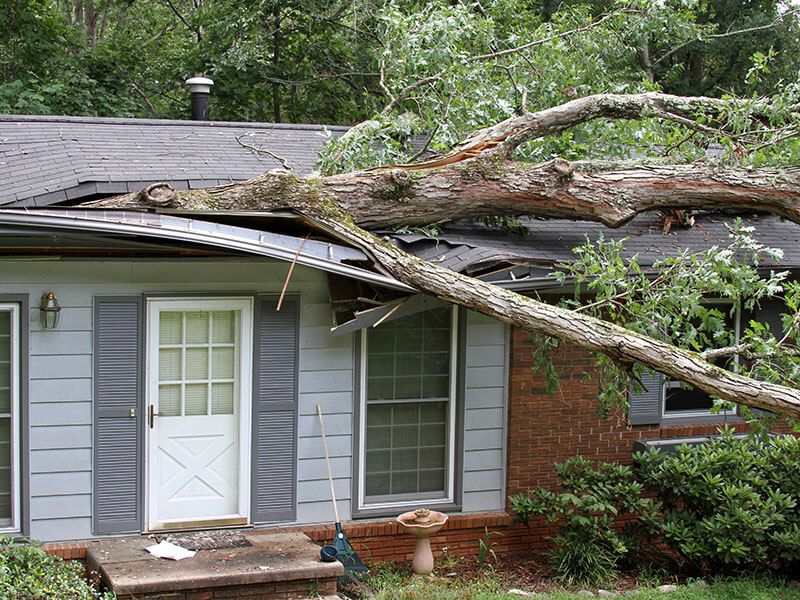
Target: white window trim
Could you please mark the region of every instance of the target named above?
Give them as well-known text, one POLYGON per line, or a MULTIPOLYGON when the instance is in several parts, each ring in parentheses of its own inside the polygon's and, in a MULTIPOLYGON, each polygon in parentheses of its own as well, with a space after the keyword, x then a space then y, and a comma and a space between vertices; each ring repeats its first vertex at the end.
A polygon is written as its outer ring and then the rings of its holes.
MULTIPOLYGON (((682 387, 681 381, 675 380, 671 380, 665 376, 662 383, 661 398, 661 417, 665 421, 699 417, 723 418, 736 415, 735 411, 730 415, 727 410, 715 414, 711 409, 705 410, 683 411, 673 411, 667 412, 666 407, 666 395, 668 390, 682 387)), ((741 305, 735 306, 734 323, 735 343, 738 343, 741 333, 741 305)), ((734 302, 732 300, 724 298, 711 299, 703 300, 702 304, 713 305, 724 305, 733 306, 734 302)), ((733 372, 738 371, 739 356, 735 355, 733 361, 733 372)))
MULTIPOLYGON (((238 515, 228 515, 246 517, 249 524, 253 520, 250 511, 251 471, 251 428, 253 365, 253 337, 254 301, 252 297, 236 297, 215 296, 209 297, 147 298, 146 332, 147 348, 145 360, 146 406, 150 406, 157 398, 158 378, 154 376, 151 361, 154 352, 158 352, 158 334, 159 314, 162 310, 173 311, 214 310, 241 310, 240 339, 241 344, 239 365, 241 381, 239 403, 239 482, 238 515)), ((150 429, 146 426, 145 467, 145 523, 151 524, 150 455, 150 429)))
POLYGON ((10 362, 11 375, 10 379, 11 393, 10 399, 11 419, 10 425, 11 457, 11 526, 0 527, 0 533, 19 533, 21 529, 21 499, 20 495, 21 483, 20 472, 21 468, 20 431, 19 423, 20 415, 20 355, 20 308, 18 303, 0 303, 0 311, 11 312, 11 322, 10 341, 11 345, 10 362))
MULTIPOLYGON (((357 475, 358 487, 358 510, 386 509, 418 506, 423 500, 426 505, 436 505, 453 504, 455 497, 456 435, 457 403, 458 319, 458 309, 454 305, 451 310, 450 371, 450 380, 448 406, 448 422, 447 437, 448 463, 446 489, 446 496, 442 498, 419 498, 393 502, 367 503, 365 492, 366 463, 367 361, 367 327, 361 330, 360 358, 359 407, 359 471, 357 475)), ((414 402, 414 398, 407 401, 414 402)))

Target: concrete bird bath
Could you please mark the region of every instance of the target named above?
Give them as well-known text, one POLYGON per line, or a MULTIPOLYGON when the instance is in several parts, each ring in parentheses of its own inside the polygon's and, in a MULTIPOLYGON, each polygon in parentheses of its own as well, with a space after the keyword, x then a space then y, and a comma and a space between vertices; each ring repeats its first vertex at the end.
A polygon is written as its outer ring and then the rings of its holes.
POLYGON ((412 562, 412 571, 417 574, 427 574, 433 571, 434 561, 430 544, 430 537, 439 532, 448 520, 448 516, 442 513, 422 508, 399 515, 396 520, 404 531, 416 537, 416 544, 412 562))

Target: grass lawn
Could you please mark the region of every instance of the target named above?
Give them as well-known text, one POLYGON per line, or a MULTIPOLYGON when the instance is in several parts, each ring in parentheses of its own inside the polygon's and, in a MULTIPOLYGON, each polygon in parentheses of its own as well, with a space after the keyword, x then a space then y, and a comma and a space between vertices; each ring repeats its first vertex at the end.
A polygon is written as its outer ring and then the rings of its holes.
MULTIPOLYGON (((491 573, 472 580, 459 577, 439 577, 413 578, 405 572, 388 569, 377 572, 366 581, 375 592, 371 595, 360 596, 364 600, 522 600, 525 596, 507 593, 509 588, 491 573)), ((707 587, 697 587, 690 584, 678 586, 677 591, 666 593, 653 588, 625 592, 623 597, 644 600, 800 600, 800 587, 794 587, 779 579, 757 578, 743 578, 735 580, 715 580, 707 587)), ((571 592, 554 590, 547 592, 541 592, 531 597, 542 600, 585 600, 585 597, 571 592)))

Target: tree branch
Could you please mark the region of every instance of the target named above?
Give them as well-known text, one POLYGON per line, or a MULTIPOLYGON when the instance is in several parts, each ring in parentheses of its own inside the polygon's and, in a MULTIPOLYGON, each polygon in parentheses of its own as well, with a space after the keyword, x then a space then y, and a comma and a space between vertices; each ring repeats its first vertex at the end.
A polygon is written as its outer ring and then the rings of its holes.
MULTIPOLYGON (((608 13, 596 20, 584 26, 549 36, 515 47, 475 56, 469 58, 469 62, 479 62, 519 53, 537 46, 543 45, 549 42, 567 37, 596 28, 611 18, 622 14, 637 13, 642 12, 634 9, 623 9, 608 13)), ((385 86, 385 77, 383 61, 381 61, 379 85, 389 100, 380 113, 385 116, 402 101, 406 99, 409 93, 423 86, 440 80, 447 70, 442 70, 435 74, 412 82, 394 94, 385 86)))
POLYGON ((480 61, 489 60, 513 54, 519 53, 537 46, 543 45, 552 41, 570 36, 596 28, 613 17, 624 14, 639 13, 643 11, 627 8, 608 13, 596 20, 584 26, 536 40, 519 46, 472 57, 471 61, 480 61))
POLYGON ((177 9, 171 0, 165 0, 165 2, 178 19, 183 23, 185 27, 195 34, 197 43, 202 42, 202 35, 200 29, 192 26, 187 20, 177 9))
POLYGON ((265 148, 256 146, 242 142, 242 137, 249 136, 254 139, 256 134, 252 132, 236 136, 236 141, 243 147, 256 153, 265 154, 280 162, 286 171, 293 171, 287 160, 283 157, 265 148))
MULTIPOLYGON (((689 165, 644 165, 627 169, 577 171, 572 163, 559 158, 543 164, 504 162, 489 157, 476 159, 426 171, 374 170, 336 175, 312 180, 271 172, 251 180, 215 188, 177 191, 173 201, 176 207, 200 210, 272 210, 296 208, 314 200, 319 191, 325 192, 350 214, 353 221, 361 226, 379 228, 400 225, 422 225, 459 218, 478 218, 488 216, 535 216, 600 222, 610 227, 620 227, 642 212, 677 209, 756 211, 772 213, 800 224, 800 166, 777 169, 752 169, 716 166, 700 162, 689 165)), ((139 197, 133 194, 90 202, 98 208, 128 208, 141 206, 139 197)), ((591 163, 582 163, 581 168, 591 167, 591 163)))
POLYGON ((764 25, 751 27, 733 31, 729 30, 724 33, 702 35, 672 48, 656 60, 651 63, 653 68, 670 56, 690 45, 696 42, 703 42, 714 39, 720 39, 753 32, 768 30, 774 27, 784 19, 790 16, 796 15, 799 11, 791 10, 779 16, 770 23, 764 25))
MULTIPOLYGON (((202 211, 219 210, 257 211, 288 209, 304 215, 326 230, 371 254, 378 266, 419 291, 480 312, 520 328, 565 340, 585 349, 607 355, 615 364, 628 365, 637 362, 721 399, 792 416, 800 416, 800 390, 752 379, 723 369, 703 360, 702 356, 638 334, 583 313, 545 304, 477 279, 470 278, 412 256, 362 228, 395 225, 420 225, 455 218, 507 215, 530 215, 597 221, 615 228, 644 211, 686 208, 772 212, 800 224, 800 166, 777 169, 752 169, 717 166, 701 162, 690 165, 641 165, 621 169, 584 163, 577 165, 559 158, 539 165, 508 161, 507 148, 528 138, 558 132, 596 118, 629 119, 655 116, 688 118, 702 114, 713 120, 736 103, 708 98, 684 98, 660 94, 641 94, 628 96, 602 95, 579 99, 551 109, 515 117, 473 135, 445 159, 402 168, 376 169, 326 177, 300 178, 284 170, 275 170, 245 182, 211 188, 175 191, 165 184, 156 184, 141 192, 84 203, 83 207, 114 208, 177 208, 202 211)), ((754 115, 767 114, 768 104, 752 106, 754 115)))
POLYGON ((540 302, 480 280, 462 275, 407 254, 387 241, 353 225, 346 214, 329 208, 315 214, 306 214, 319 224, 370 253, 396 278, 438 298, 475 310, 522 329, 562 339, 590 351, 601 352, 618 364, 630 364, 637 362, 677 380, 683 381, 715 397, 789 416, 800 416, 800 390, 767 382, 759 381, 731 372, 704 361, 699 355, 635 333, 617 325, 566 309, 540 302))
POLYGON ((751 344, 742 343, 734 346, 710 349, 700 353, 700 357, 704 360, 708 361, 738 355, 750 356, 751 344))
POLYGON ((384 75, 382 66, 381 71, 381 86, 391 101, 381 110, 380 115, 385 116, 396 106, 401 102, 406 99, 409 94, 413 91, 428 84, 434 83, 440 79, 444 75, 445 71, 443 70, 431 76, 417 80, 406 86, 394 95, 384 86, 384 75))

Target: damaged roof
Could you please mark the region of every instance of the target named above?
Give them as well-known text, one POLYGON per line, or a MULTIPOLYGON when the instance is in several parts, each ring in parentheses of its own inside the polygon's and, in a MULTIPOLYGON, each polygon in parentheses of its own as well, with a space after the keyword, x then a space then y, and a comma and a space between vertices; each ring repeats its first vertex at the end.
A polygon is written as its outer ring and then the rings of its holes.
POLYGON ((167 182, 177 189, 202 188, 243 180, 287 164, 299 176, 311 172, 328 135, 341 135, 347 128, 334 126, 80 117, 0 115, 0 206, 42 206, 139 190, 152 183, 167 182))
POLYGON ((522 233, 503 231, 472 222, 459 222, 446 226, 436 238, 420 234, 383 232, 404 250, 449 269, 493 280, 545 277, 552 265, 574 258, 573 248, 583 245, 587 238, 593 242, 603 236, 607 239, 625 239, 625 251, 628 256, 638 255, 639 264, 646 267, 667 256, 676 254, 685 249, 695 252, 728 243, 729 227, 737 216, 741 218, 744 226, 753 226, 757 240, 767 246, 783 249, 784 257, 780 264, 781 268, 800 268, 800 227, 773 215, 739 215, 715 213, 702 213, 695 215, 695 224, 692 228, 672 229, 667 235, 662 232, 663 224, 658 213, 647 213, 638 216, 620 229, 610 229, 602 224, 561 219, 544 219, 524 218, 520 220, 526 231, 522 233), (514 277, 507 271, 522 266, 527 269, 516 269, 514 277))
MULTIPOLYGON (((51 206, 139 190, 152 183, 166 181, 178 189, 213 186, 246 179, 287 164, 299 175, 311 172, 328 135, 341 135, 348 128, 335 126, 77 117, 0 115, 0 207, 13 208, 51 206)), ((450 269, 520 289, 553 284, 547 276, 553 264, 573 258, 572 249, 602 236, 613 239, 626 238, 627 254, 637 254, 643 267, 686 248, 696 252, 726 242, 733 215, 698 214, 694 228, 673 230, 664 236, 659 214, 643 214, 616 231, 599 224, 555 219, 522 218, 526 233, 510 233, 469 221, 450 224, 436 238, 413 233, 381 232, 407 251, 450 269)), ((286 259, 300 243, 303 233, 289 227, 287 219, 232 220, 230 215, 188 213, 173 217, 127 213, 124 217, 110 212, 102 216, 79 209, 48 217, 66 223, 69 214, 95 229, 136 225, 141 233, 162 229, 174 245, 198 235, 218 249, 225 238, 224 226, 236 224, 243 252, 265 256, 267 245, 254 238, 259 231, 276 239, 287 233, 283 251, 268 250, 286 259)), ((774 216, 744 215, 745 224, 755 226, 756 237, 766 245, 784 249, 783 268, 800 268, 800 228, 774 216)), ((314 244, 310 244, 300 261, 309 260, 314 244)))

